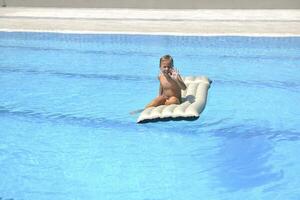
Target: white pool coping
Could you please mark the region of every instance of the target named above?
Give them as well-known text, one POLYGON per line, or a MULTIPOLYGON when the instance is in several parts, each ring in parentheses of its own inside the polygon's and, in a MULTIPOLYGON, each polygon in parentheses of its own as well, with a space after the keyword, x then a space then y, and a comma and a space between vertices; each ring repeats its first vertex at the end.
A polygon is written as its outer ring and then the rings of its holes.
POLYGON ((0 31, 50 32, 73 33, 82 33, 97 34, 101 33, 116 34, 140 34, 163 35, 228 35, 251 36, 300 36, 300 10, 239 10, 221 9, 206 10, 208 9, 189 10, 179 9, 181 10, 167 9, 162 10, 154 9, 111 9, 45 8, 27 8, 17 7, 13 8, 0 8, 0 31))

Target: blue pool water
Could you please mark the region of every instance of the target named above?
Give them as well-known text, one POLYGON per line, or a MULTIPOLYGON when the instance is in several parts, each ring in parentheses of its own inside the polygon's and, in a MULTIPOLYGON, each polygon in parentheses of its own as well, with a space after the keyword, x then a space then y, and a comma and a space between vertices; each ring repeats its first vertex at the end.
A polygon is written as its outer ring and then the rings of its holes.
POLYGON ((89 35, 42 33, 21 33, 0 32, 0 199, 29 200, 35 199, 42 200, 106 199, 117 200, 197 200, 201 199, 220 200, 255 200, 259 199, 292 200, 300 200, 300 155, 300 37, 275 38, 269 37, 196 37, 117 35, 89 35), (192 122, 176 121, 141 124, 135 124, 137 116, 130 116, 128 112, 141 108, 158 94, 158 63, 160 56, 170 53, 182 75, 205 75, 214 81, 209 91, 206 108, 199 119, 192 122))

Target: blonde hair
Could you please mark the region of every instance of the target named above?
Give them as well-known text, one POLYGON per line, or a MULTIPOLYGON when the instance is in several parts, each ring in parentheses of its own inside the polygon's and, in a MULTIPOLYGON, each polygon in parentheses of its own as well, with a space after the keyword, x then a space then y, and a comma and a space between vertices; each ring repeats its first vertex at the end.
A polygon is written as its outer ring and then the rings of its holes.
POLYGON ((161 67, 161 62, 164 60, 169 60, 171 64, 171 67, 175 66, 174 65, 173 59, 171 55, 165 55, 161 57, 160 60, 159 67, 161 67))

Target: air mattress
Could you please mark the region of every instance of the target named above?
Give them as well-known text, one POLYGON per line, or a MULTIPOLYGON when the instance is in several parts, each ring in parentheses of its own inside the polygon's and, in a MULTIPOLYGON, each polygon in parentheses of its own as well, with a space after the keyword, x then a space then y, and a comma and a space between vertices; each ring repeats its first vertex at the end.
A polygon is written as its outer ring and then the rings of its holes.
POLYGON ((156 107, 151 107, 144 110, 137 119, 137 123, 142 123, 159 121, 178 120, 194 120, 198 119, 201 113, 204 109, 206 104, 207 98, 208 90, 212 81, 207 78, 208 77, 202 76, 190 76, 186 77, 182 77, 182 78, 186 85, 188 89, 182 91, 182 104, 163 105, 156 107))

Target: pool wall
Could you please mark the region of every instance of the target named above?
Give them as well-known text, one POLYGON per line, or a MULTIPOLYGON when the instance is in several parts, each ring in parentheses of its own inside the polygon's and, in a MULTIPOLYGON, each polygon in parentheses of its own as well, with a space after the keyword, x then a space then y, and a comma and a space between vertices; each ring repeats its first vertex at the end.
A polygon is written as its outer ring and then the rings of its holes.
POLYGON ((254 0, 250 1, 246 0, 226 0, 228 1, 220 0, 186 0, 176 1, 176 3, 172 0, 149 0, 145 1, 131 0, 115 0, 111 1, 103 0, 63 0, 65 1, 57 0, 46 1, 36 0, 0 0, 5 2, 7 6, 18 6, 41 7, 61 7, 84 8, 131 8, 154 9, 300 9, 300 0, 254 0))
POLYGON ((39 8, 17 7, 0 7, 0 31, 14 31, 47 32, 90 33, 111 33, 142 34, 173 35, 228 35, 251 36, 300 36, 300 9, 159 9, 97 8, 39 8))

